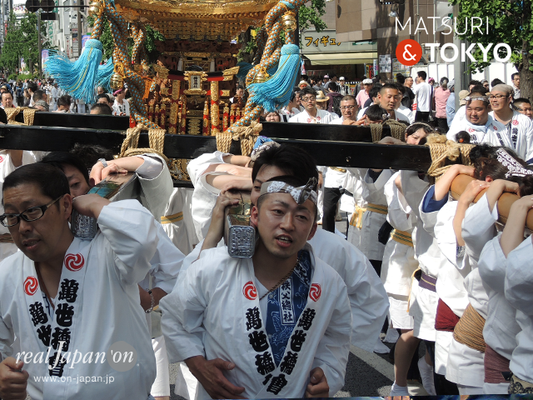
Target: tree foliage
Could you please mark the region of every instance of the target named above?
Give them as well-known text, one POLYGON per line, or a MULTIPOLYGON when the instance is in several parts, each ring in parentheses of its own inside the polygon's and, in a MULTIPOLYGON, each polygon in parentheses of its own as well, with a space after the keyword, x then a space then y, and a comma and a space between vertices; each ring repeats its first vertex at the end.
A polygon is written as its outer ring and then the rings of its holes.
MULTIPOLYGON (((39 61, 37 23, 37 15, 33 13, 28 13, 18 21, 12 10, 7 25, 7 33, 0 57, 0 66, 11 73, 16 72, 19 67, 22 58, 32 73, 36 70, 39 61)), ((41 25, 41 38, 45 37, 46 33, 46 26, 43 22, 41 25)), ((42 44, 42 49, 50 47, 48 41, 45 39, 42 44)))
MULTIPOLYGON (((499 43, 505 43, 509 45, 513 52, 511 59, 521 74, 521 87, 522 95, 531 96, 533 92, 532 88, 533 82, 533 51, 531 44, 533 37, 533 25, 531 0, 493 0, 489 1, 469 0, 449 0, 452 5, 459 4, 460 10, 457 20, 457 32, 466 32, 458 37, 471 43, 480 43, 485 46, 489 44, 495 45, 499 43), (484 23, 481 31, 471 28, 472 17, 480 17, 484 23), (485 26, 488 18, 488 34, 485 26)), ((477 60, 469 66, 471 71, 482 70, 490 65, 490 59, 483 61, 481 50, 472 54, 477 60)), ((505 56, 505 50, 500 49, 500 56, 505 56)), ((493 53, 491 48, 489 54, 493 53)))

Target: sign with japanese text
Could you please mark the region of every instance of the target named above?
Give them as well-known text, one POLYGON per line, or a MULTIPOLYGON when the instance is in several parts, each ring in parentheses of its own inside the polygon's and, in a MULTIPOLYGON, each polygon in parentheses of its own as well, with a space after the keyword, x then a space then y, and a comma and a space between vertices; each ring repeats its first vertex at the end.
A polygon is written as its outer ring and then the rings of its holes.
POLYGON ((336 39, 336 31, 330 29, 317 32, 313 30, 305 31, 301 34, 301 49, 304 54, 313 53, 353 53, 375 51, 375 43, 369 42, 341 42, 336 39))

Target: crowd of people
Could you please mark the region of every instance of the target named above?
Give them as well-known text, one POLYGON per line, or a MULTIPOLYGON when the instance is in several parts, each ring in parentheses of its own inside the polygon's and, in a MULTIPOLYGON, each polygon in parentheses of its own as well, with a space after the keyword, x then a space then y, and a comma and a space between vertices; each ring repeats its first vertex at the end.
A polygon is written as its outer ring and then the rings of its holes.
MULTIPOLYGON (((410 365, 416 364, 428 395, 532 393, 532 273, 526 264, 533 245, 530 237, 524 239, 527 213, 532 207, 533 181, 533 124, 526 105, 513 86, 493 81, 488 90, 482 82, 471 82, 459 108, 450 116, 454 83, 443 79, 434 91, 422 71, 411 88, 412 78, 380 85, 366 82, 357 96, 341 93, 336 81, 319 91, 307 84, 294 90, 288 107, 265 115, 265 120, 340 125, 387 125, 402 135, 382 138, 381 143, 415 145, 448 141, 476 145, 466 151, 470 164, 454 163, 436 180, 419 171, 318 166, 307 152, 260 136, 250 156, 234 155, 203 147, 186 167, 194 189, 173 187, 165 158, 155 153, 119 158, 100 146, 77 146, 68 153, 1 150, 0 161, 3 200, 0 221, 0 395, 1 399, 93 398, 170 399, 169 363, 181 363, 175 392, 185 398, 269 398, 332 397, 343 387, 351 344, 369 352, 389 352, 382 339, 395 342, 393 396, 407 396, 410 365), (233 258, 227 249, 250 244, 226 235, 228 207, 243 206, 243 194, 250 194, 250 223, 255 229, 255 252, 251 258, 233 258), (110 201, 95 194, 93 187, 112 174, 130 172, 134 179, 110 201), (95 219, 99 227, 94 238, 79 238, 74 213, 95 219), (505 191, 521 196, 508 210, 506 226, 499 225, 500 197, 505 191), (336 230, 337 210, 349 211, 349 228, 346 236, 336 230), (461 174, 470 177, 465 189, 456 200, 448 193, 461 174), (432 115, 433 98, 441 111, 432 115), (416 357, 423 341, 424 356, 416 357)), ((127 113, 126 91, 114 92, 120 113, 127 113)), ((96 107, 110 108, 110 98, 101 91, 96 107)), ((68 106, 58 96, 57 107, 67 113, 68 106)), ((39 90, 32 90, 34 102, 42 101, 39 90)))
MULTIPOLYGON (((323 190, 320 197, 323 229, 341 234, 334 226, 339 209, 350 214, 347 240, 363 252, 381 278, 390 301, 389 327, 399 331, 399 338, 388 328, 387 338, 396 343, 394 351, 395 379, 390 395, 408 395, 407 382, 409 370, 421 341, 425 342, 426 354, 416 362, 426 391, 430 394, 530 393, 532 379, 529 335, 532 324, 527 292, 531 287, 531 276, 524 272, 517 274, 524 266, 513 255, 531 246, 531 238, 524 240, 525 204, 530 204, 529 188, 532 171, 529 166, 533 161, 533 117, 530 100, 520 97, 519 74, 513 74, 511 86, 496 78, 491 82, 470 81, 468 89, 459 91, 460 107, 455 109, 455 82, 442 77, 437 87, 422 70, 414 78, 398 75, 396 82, 377 84, 371 80, 364 81, 358 96, 344 95, 340 102, 340 115, 319 106, 320 93, 303 81, 294 91, 294 104, 281 110, 279 118, 269 112, 266 121, 275 121, 287 117, 288 122, 354 125, 386 124, 388 120, 405 125, 405 144, 422 145, 429 139, 478 145, 469 153, 473 166, 454 165, 434 184, 421 173, 406 171, 321 167, 323 190), (520 213, 514 228, 498 226, 497 198, 506 190, 524 197, 511 208, 511 214, 520 213), (448 196, 453 179, 463 173, 475 179, 456 202, 448 196), (474 197, 487 188, 487 193, 474 205, 474 197), (512 235, 512 245, 506 246, 508 235, 512 235)), ((338 93, 338 84, 329 82, 328 89, 338 93)), ((388 352, 378 341, 373 351, 388 352)), ((398 142, 386 137, 384 143, 398 142)))
POLYGON ((86 113, 95 114, 126 116, 130 116, 130 109, 129 100, 130 96, 127 88, 122 88, 109 93, 101 86, 97 87, 97 94, 95 103, 91 104, 87 104, 81 99, 75 99, 59 87, 57 82, 52 79, 46 80, 28 80, 8 83, 4 77, 0 82, 0 89, 1 99, 0 108, 25 107, 34 108, 41 111, 67 113, 77 113, 82 114, 86 113))

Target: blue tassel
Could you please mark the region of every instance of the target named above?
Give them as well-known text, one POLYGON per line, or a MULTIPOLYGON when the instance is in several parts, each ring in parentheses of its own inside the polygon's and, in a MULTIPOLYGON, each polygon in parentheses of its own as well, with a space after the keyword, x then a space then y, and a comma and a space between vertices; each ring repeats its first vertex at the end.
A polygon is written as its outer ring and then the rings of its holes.
MULTIPOLYGON (((236 65, 240 67, 239 70, 238 74, 236 75, 238 79, 244 81, 248 73, 253 67, 253 65, 249 63, 244 62, 240 62, 236 65)), ((267 73, 271 76, 276 73, 278 65, 274 65, 271 69, 267 70, 267 73)))
POLYGON ((100 86, 103 87, 106 92, 111 92, 110 79, 114 71, 114 65, 111 57, 105 64, 99 66, 98 69, 97 80, 96 87, 100 86))
POLYGON ((102 51, 103 47, 101 41, 94 39, 89 39, 86 43, 84 50, 78 60, 72 62, 63 54, 55 54, 47 59, 44 70, 57 81, 58 86, 75 98, 82 99, 88 104, 94 102, 98 74, 98 70, 102 57, 102 51))
POLYGON ((245 62, 240 62, 236 65, 240 67, 239 70, 239 72, 237 74, 237 78, 240 80, 244 80, 248 73, 252 68, 253 67, 252 64, 245 62))
POLYGON ((251 95, 251 101, 262 106, 267 112, 273 112, 285 106, 289 103, 292 91, 298 75, 300 63, 299 47, 293 44, 283 45, 281 51, 281 55, 276 73, 267 81, 262 83, 254 83, 249 85, 248 90, 251 95))

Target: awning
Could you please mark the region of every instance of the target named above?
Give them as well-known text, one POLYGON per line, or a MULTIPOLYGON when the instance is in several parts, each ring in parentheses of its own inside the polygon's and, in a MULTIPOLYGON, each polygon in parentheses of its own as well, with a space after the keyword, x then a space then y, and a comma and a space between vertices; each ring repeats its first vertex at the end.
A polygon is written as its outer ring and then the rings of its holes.
POLYGON ((378 58, 377 52, 365 52, 363 53, 312 53, 304 54, 305 57, 311 61, 311 65, 334 65, 357 64, 362 64, 373 63, 373 60, 378 58))

